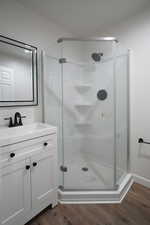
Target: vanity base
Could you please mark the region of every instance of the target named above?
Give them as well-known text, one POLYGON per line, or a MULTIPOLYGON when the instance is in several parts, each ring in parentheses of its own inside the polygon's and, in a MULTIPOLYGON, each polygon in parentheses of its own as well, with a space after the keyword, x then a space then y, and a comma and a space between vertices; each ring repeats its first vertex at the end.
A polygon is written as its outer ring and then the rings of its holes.
POLYGON ((16 222, 10 225, 25 225, 27 223, 39 214, 48 207, 55 208, 53 207, 57 206, 58 202, 57 201, 57 190, 52 192, 52 198, 54 199, 48 200, 40 205, 39 208, 38 208, 35 210, 29 211, 24 217, 19 220, 21 221, 17 221, 17 224, 16 222))

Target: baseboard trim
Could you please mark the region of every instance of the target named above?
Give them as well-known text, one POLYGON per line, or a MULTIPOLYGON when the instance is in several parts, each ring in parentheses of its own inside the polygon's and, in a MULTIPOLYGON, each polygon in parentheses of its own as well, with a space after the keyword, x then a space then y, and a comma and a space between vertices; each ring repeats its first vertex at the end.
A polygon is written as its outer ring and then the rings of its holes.
POLYGON ((132 174, 132 175, 134 182, 142 185, 146 187, 150 188, 150 179, 148 179, 144 177, 140 176, 136 174, 132 174))
POLYGON ((121 203, 121 202, 124 198, 129 190, 133 183, 132 175, 130 174, 128 174, 124 179, 120 186, 118 190, 114 191, 86 191, 82 192, 76 191, 61 191, 60 189, 58 193, 59 197, 59 202, 63 204, 89 204, 93 203, 97 204, 101 203, 102 204, 109 204, 113 203, 113 204, 117 203, 121 203))

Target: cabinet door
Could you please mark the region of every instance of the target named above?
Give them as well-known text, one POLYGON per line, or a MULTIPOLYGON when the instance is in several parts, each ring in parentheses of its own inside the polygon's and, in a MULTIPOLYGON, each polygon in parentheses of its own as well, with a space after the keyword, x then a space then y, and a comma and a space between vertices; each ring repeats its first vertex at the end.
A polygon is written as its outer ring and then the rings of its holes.
POLYGON ((30 168, 28 171, 26 168, 27 160, 25 160, 18 163, 15 163, 9 166, 1 168, 0 171, 0 224, 2 225, 6 225, 21 224, 21 219, 24 214, 30 209, 30 168))
POLYGON ((39 206, 45 206, 53 203, 53 199, 57 198, 54 195, 53 189, 54 190, 55 190, 57 185, 56 184, 56 160, 54 155, 50 153, 45 153, 47 154, 40 154, 35 156, 31 158, 31 163, 32 167, 31 172, 32 192, 32 205, 33 209, 39 208, 39 206))

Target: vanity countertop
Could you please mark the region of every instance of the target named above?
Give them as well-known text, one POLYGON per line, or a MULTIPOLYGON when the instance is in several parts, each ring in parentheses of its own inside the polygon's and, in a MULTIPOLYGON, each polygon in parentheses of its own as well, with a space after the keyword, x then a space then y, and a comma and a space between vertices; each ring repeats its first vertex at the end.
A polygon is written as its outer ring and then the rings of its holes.
POLYGON ((56 127, 50 125, 45 123, 31 123, 33 124, 9 128, 0 128, 0 147, 12 144, 19 142, 24 141, 35 138, 41 137, 46 135, 50 135, 56 133, 56 127))

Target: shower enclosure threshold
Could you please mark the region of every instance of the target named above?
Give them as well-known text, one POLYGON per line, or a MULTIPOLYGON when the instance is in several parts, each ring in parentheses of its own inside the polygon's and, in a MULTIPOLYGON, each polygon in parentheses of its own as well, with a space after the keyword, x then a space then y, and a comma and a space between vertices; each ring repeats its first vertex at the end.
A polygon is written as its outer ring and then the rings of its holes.
POLYGON ((93 204, 100 203, 104 204, 113 203, 119 203, 123 200, 133 183, 132 175, 130 174, 128 174, 123 180, 118 189, 117 190, 99 191, 78 191, 80 190, 74 191, 65 191, 59 190, 58 193, 59 198, 59 202, 63 204, 86 204, 95 203, 93 204))

